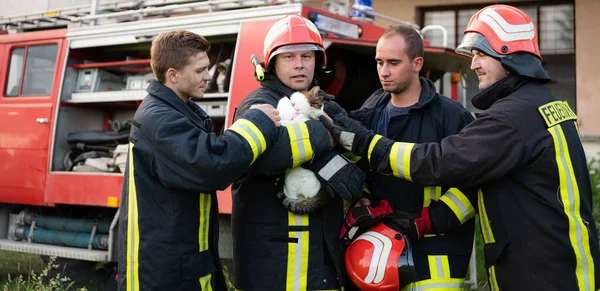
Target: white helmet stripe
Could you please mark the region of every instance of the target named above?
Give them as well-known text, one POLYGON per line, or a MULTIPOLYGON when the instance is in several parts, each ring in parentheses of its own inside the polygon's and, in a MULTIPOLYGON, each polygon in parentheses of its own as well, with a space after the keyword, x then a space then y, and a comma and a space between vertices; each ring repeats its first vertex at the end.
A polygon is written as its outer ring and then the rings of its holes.
POLYGON ((269 31, 265 37, 264 42, 264 50, 263 55, 267 55, 267 50, 271 47, 271 43, 279 36, 283 34, 287 31, 288 28, 287 19, 282 19, 273 24, 269 31))
POLYGON ((376 275, 377 269, 378 264, 381 257, 383 246, 383 242, 376 238, 366 233, 357 238, 356 240, 365 240, 373 244, 373 253, 369 267, 369 271, 367 275, 364 280, 368 284, 372 283, 376 275))
POLYGON ((480 14, 479 19, 487 24, 492 28, 499 38, 503 41, 507 41, 530 40, 535 36, 534 27, 532 21, 526 24, 514 25, 509 23, 498 13, 491 9, 486 9, 480 14))
POLYGON ((315 34, 320 38, 318 39, 322 41, 319 30, 318 29, 315 24, 311 21, 305 18, 303 18, 303 19, 307 25, 307 27, 315 33, 315 34))
POLYGON ((369 271, 367 275, 364 279, 366 283, 375 283, 377 284, 382 282, 384 278, 387 261, 392 247, 392 243, 390 239, 376 232, 369 231, 358 237, 357 240, 365 240, 371 242, 373 245, 374 249, 373 253, 369 267, 369 271))

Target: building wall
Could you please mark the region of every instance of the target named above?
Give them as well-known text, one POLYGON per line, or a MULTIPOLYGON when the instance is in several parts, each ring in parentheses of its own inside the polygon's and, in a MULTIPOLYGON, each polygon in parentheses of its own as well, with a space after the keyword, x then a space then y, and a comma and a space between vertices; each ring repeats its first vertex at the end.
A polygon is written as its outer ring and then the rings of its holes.
POLYGON ((597 15, 600 11, 600 1, 594 0, 577 0, 575 3, 575 21, 576 73, 577 112, 579 117, 580 128, 580 132, 584 137, 592 135, 600 136, 600 82, 598 82, 598 72, 600 68, 600 58, 597 51, 600 46, 600 39, 597 34, 597 30, 600 25, 600 20, 597 15))

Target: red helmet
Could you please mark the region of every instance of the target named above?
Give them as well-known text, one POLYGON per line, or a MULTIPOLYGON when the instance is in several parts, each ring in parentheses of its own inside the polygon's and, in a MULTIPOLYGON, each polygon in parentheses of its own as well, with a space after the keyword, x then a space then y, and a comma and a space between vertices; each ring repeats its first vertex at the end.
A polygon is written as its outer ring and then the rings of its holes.
POLYGON ((538 44, 538 37, 536 29, 532 20, 526 13, 514 7, 507 5, 492 5, 482 9, 472 16, 464 32, 464 37, 460 44, 456 49, 457 53, 472 57, 471 49, 477 49, 491 56, 499 58, 505 55, 517 52, 527 52, 542 60, 538 44))
POLYGON ((356 238, 348 247, 345 257, 345 265, 350 278, 359 289, 365 291, 375 290, 390 291, 397 291, 411 283, 417 281, 412 258, 412 253, 408 239, 401 233, 387 226, 384 223, 380 222, 356 238))
POLYGON ((323 60, 320 68, 325 69, 327 60, 323 43, 319 31, 313 22, 299 15, 293 14, 284 17, 272 25, 264 40, 264 59, 265 67, 268 71, 270 60, 277 54, 285 52, 314 50, 322 52, 323 60))

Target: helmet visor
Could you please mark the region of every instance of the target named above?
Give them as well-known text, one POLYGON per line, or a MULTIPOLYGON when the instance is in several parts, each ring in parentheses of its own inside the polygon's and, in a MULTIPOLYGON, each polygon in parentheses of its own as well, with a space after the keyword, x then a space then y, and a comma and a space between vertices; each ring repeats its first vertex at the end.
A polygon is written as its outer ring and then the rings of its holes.
POLYGON ((292 52, 307 51, 323 51, 323 49, 318 46, 314 44, 296 44, 294 45, 288 45, 282 46, 278 48, 274 51, 271 54, 268 61, 270 62, 273 57, 279 54, 284 53, 292 52))
POLYGON ((456 53, 467 56, 471 58, 473 57, 472 50, 475 49, 480 51, 486 54, 499 59, 503 57, 503 56, 494 51, 487 39, 483 35, 479 33, 474 32, 470 32, 465 34, 459 46, 455 50, 456 53))

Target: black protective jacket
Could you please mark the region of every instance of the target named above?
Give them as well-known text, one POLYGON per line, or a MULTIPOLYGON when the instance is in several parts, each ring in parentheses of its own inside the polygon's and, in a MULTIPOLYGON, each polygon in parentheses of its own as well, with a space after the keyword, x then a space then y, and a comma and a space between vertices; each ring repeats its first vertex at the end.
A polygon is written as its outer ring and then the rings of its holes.
POLYGON ((147 88, 148 94, 134 115, 135 124, 130 133, 130 147, 124 181, 119 220, 119 290, 226 290, 218 254, 218 211, 216 190, 224 189, 244 172, 259 155, 270 147, 277 134, 277 129, 271 119, 260 110, 251 110, 221 136, 217 137, 207 126, 208 115, 194 102, 184 103, 172 90, 154 80, 147 88))
MULTIPOLYGON (((445 138, 439 143, 420 144, 398 143, 399 148, 410 153, 410 161, 389 171, 402 178, 429 185, 458 185, 479 188, 478 204, 484 242, 485 264, 488 269, 491 290, 596 290, 600 287, 599 252, 598 239, 592 209, 591 185, 584 151, 578 135, 577 118, 566 102, 558 101, 541 83, 525 77, 509 76, 497 82, 473 98, 473 104, 484 112, 458 134, 445 138)), ((389 144, 382 140, 375 145, 373 163, 383 165, 390 159, 389 144)))
MULTIPOLYGON (((335 197, 319 210, 307 215, 298 215, 288 212, 276 195, 282 189, 285 170, 299 165, 332 148, 326 128, 318 121, 311 120, 304 123, 293 124, 280 128, 279 133, 285 142, 279 142, 259 158, 246 174, 234 183, 232 189, 233 199, 232 222, 234 273, 234 287, 241 290, 326 290, 341 289, 343 271, 341 253, 338 237, 343 219, 343 203, 341 198, 335 197)), ((265 103, 276 106, 280 98, 291 95, 294 91, 272 77, 261 83, 262 87, 254 91, 244 99, 238 108, 235 119, 245 113, 251 105, 265 103)))
MULTIPOLYGON (((436 234, 427 235, 414 245, 413 252, 416 270, 420 280, 417 284, 420 290, 427 290, 428 286, 439 288, 443 286, 450 288, 461 287, 467 272, 474 236, 474 221, 476 202, 476 191, 469 189, 460 189, 447 187, 432 187, 396 178, 392 175, 385 175, 371 171, 368 177, 371 193, 375 198, 388 200, 394 209, 420 215, 423 207, 431 206, 430 217, 434 225, 436 234), (436 269, 442 267, 441 271, 436 269)), ((390 119, 386 137, 394 141, 416 143, 439 142, 445 137, 457 133, 473 120, 472 115, 459 103, 437 93, 434 84, 428 79, 420 78, 422 88, 419 100, 406 115, 397 116, 390 119)), ((374 130, 377 125, 382 112, 390 100, 391 94, 379 89, 371 95, 359 110, 353 112, 349 115, 374 130)), ((365 158, 358 162, 368 171, 365 158)))

